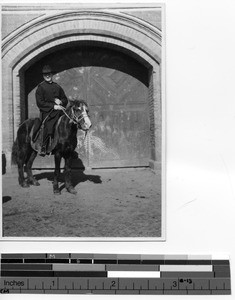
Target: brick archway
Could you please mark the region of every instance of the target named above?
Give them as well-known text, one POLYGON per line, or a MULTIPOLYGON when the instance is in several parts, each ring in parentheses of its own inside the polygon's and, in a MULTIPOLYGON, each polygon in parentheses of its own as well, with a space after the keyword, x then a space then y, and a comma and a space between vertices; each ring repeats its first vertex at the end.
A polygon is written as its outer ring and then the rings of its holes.
POLYGON ((108 13, 98 11, 80 11, 78 12, 71 12, 41 17, 27 25, 23 26, 8 36, 3 40, 2 49, 3 91, 3 122, 9 126, 9 132, 3 132, 3 147, 6 153, 10 153, 12 144, 16 134, 17 129, 22 119, 21 103, 25 97, 22 94, 24 83, 20 74, 45 53, 54 49, 70 43, 80 43, 85 42, 91 45, 95 43, 105 44, 113 47, 117 47, 143 64, 150 70, 149 92, 151 143, 151 154, 150 161, 156 166, 160 165, 161 159, 161 60, 161 33, 155 28, 144 22, 141 22, 132 17, 120 14, 108 13))

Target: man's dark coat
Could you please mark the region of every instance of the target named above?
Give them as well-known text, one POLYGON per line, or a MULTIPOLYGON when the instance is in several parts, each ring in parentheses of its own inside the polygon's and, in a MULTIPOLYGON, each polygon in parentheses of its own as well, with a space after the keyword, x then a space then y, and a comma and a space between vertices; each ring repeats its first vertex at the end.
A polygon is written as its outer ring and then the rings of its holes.
POLYGON ((44 81, 38 85, 36 92, 36 103, 40 110, 42 122, 48 115, 48 117, 45 123, 44 132, 44 141, 46 140, 49 135, 53 135, 55 125, 59 118, 63 113, 61 110, 54 110, 55 101, 55 97, 61 100, 64 107, 66 107, 68 100, 63 90, 57 83, 53 82, 49 83, 45 81, 44 81))

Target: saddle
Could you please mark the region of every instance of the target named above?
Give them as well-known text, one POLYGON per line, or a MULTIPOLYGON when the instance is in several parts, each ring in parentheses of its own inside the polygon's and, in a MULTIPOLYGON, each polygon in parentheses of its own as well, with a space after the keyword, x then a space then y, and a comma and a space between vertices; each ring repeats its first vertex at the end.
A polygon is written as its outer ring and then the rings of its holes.
MULTIPOLYGON (((45 155, 45 153, 42 153, 43 140, 44 132, 44 128, 46 119, 43 120, 43 123, 40 118, 36 118, 33 125, 29 135, 30 139, 31 146, 34 150, 38 152, 39 155, 45 155)), ((59 139, 58 128, 59 125, 61 120, 62 115, 58 120, 55 127, 53 139, 52 137, 48 142, 47 146, 46 153, 49 154, 53 151, 57 144, 59 139)))

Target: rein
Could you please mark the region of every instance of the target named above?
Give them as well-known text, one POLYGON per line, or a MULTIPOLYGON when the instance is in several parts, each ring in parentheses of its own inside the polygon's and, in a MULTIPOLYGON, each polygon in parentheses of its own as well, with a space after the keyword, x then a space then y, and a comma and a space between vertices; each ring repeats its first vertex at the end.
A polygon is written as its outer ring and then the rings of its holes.
POLYGON ((66 113, 66 109, 62 106, 61 107, 63 112, 68 119, 75 124, 78 125, 78 122, 79 122, 83 119, 84 119, 85 116, 84 116, 82 112, 81 115, 79 119, 78 120, 78 121, 76 121, 72 118, 66 113))
MULTIPOLYGON (((66 117, 72 122, 77 125, 78 125, 78 121, 79 123, 83 118, 84 120, 85 116, 83 112, 81 114, 78 120, 76 121, 72 118, 66 113, 66 109, 62 106, 61 107, 63 112, 66 117)), ((86 137, 88 132, 86 131, 84 137, 84 141, 86 137)), ((74 116, 74 111, 73 114, 74 116)))

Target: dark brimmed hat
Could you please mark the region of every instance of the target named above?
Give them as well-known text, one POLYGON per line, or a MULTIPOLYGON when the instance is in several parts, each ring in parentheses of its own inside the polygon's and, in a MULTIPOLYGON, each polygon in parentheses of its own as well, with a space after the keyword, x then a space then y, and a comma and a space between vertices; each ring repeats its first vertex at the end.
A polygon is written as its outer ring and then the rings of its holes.
POLYGON ((53 73, 53 72, 52 68, 48 65, 45 65, 42 69, 42 74, 46 74, 53 73))

